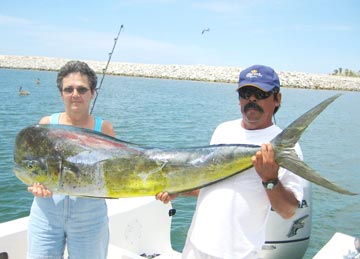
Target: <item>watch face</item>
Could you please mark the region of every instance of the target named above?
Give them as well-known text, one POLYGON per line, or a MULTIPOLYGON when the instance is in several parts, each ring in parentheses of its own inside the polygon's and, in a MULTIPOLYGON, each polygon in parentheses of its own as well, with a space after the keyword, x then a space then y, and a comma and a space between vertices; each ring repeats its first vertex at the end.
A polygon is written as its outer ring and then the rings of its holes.
POLYGON ((268 189, 272 190, 274 187, 274 183, 268 183, 267 185, 267 189, 268 189))
POLYGON ((263 181, 263 186, 268 190, 273 190, 277 184, 278 182, 277 178, 276 180, 271 180, 265 183, 263 181))

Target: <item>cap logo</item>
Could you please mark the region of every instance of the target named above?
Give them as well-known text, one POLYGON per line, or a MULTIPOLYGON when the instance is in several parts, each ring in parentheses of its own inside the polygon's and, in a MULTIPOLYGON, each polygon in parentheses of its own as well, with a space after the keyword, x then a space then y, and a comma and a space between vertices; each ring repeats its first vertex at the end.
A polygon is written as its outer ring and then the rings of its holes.
POLYGON ((255 78, 262 77, 262 75, 259 71, 258 73, 258 70, 254 69, 255 70, 252 70, 248 73, 247 73, 245 77, 250 78, 255 78))

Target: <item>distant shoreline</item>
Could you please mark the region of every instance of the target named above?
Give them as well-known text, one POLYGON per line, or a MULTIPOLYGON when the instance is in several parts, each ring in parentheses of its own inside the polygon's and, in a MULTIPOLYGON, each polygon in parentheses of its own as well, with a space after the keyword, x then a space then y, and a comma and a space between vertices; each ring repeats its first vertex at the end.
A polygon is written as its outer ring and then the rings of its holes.
MULTIPOLYGON (((143 77, 167 79, 187 80, 213 82, 233 83, 237 84, 239 73, 243 68, 239 67, 229 67, 198 65, 166 65, 148 64, 134 63, 110 62, 109 66, 106 73, 112 75, 126 76, 143 77)), ((360 78, 347 77, 331 75, 296 72, 277 71, 279 75, 282 86, 292 88, 315 89, 352 91, 360 91, 360 78)), ((20 56, 0 55, 0 68, 21 69, 52 71, 58 71, 63 64, 72 59, 32 56, 20 56)), ((82 60, 89 64, 97 73, 102 74, 103 70, 106 66, 107 61, 100 61, 82 60)))

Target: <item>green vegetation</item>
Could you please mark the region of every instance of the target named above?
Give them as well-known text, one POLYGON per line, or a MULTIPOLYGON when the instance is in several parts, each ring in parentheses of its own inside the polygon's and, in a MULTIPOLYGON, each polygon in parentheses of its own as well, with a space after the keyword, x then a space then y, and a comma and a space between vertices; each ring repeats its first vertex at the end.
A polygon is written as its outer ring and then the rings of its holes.
POLYGON ((352 77, 360 77, 360 71, 356 72, 346 68, 346 69, 343 70, 340 66, 340 68, 334 70, 332 74, 333 75, 345 76, 352 77))

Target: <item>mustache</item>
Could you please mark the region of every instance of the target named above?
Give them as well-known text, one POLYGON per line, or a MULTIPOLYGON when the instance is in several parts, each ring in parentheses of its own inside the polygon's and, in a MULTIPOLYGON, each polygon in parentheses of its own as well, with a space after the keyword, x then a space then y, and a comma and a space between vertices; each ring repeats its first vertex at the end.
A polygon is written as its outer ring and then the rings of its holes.
POLYGON ((259 106, 256 102, 249 102, 249 103, 245 105, 244 110, 246 113, 249 109, 253 109, 263 113, 264 112, 263 108, 259 106))

